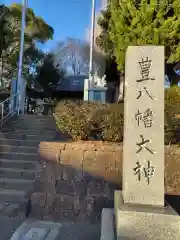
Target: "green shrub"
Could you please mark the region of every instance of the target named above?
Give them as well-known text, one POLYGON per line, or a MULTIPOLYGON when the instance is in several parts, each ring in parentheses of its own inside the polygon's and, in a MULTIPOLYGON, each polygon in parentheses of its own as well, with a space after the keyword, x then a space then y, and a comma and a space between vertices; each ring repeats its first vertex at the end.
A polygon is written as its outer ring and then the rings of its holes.
POLYGON ((67 133, 75 140, 100 139, 106 141, 115 141, 117 142, 122 141, 123 135, 123 104, 104 104, 99 102, 77 101, 74 102, 70 101, 64 101, 57 104, 55 111, 55 117, 58 128, 63 132, 67 133))
POLYGON ((93 115, 90 123, 91 125, 91 129, 93 129, 93 125, 96 128, 101 130, 101 133, 102 139, 106 141, 119 142, 123 140, 123 104, 106 104, 104 108, 103 106, 102 108, 95 111, 94 116, 93 115))
POLYGON ((178 130, 180 127, 180 119, 178 116, 178 115, 180 116, 180 87, 176 86, 164 90, 166 91, 165 92, 165 144, 176 143, 180 141, 179 130, 178 130))
MULTIPOLYGON (((123 140, 123 103, 115 104, 104 104, 99 102, 77 101, 61 101, 56 105, 55 114, 56 122, 59 129, 63 132, 67 133, 71 136, 73 140, 84 140, 93 139, 109 141, 115 142, 119 142, 123 140)), ((165 90, 165 144, 170 144, 180 142, 180 131, 177 130, 180 129, 180 118, 178 119, 176 115, 180 114, 180 87, 173 87, 165 90)))
POLYGON ((171 119, 173 117, 177 114, 180 114, 180 87, 176 86, 169 88, 165 90, 165 115, 166 117, 171 119))

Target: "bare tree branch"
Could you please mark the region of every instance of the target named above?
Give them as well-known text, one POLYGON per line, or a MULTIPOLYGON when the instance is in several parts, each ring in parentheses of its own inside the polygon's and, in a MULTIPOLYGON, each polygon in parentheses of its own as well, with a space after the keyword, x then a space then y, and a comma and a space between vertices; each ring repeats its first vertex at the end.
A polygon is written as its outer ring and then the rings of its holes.
MULTIPOLYGON (((62 66, 62 62, 68 71, 70 69, 71 73, 74 75, 88 75, 89 69, 89 64, 90 48, 89 43, 86 42, 78 39, 71 38, 67 38, 66 41, 58 43, 56 48, 54 52, 55 58, 57 63, 61 63, 60 65, 62 66)), ((93 68, 95 72, 96 70, 101 78, 104 74, 105 70, 105 59, 103 55, 101 53, 94 49, 93 56, 93 68)))

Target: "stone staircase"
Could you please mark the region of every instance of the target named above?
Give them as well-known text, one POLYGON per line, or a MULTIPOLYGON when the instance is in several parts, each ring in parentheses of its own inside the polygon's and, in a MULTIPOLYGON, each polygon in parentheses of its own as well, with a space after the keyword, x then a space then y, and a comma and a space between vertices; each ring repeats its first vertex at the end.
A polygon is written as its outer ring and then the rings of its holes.
POLYGON ((39 220, 60 222, 63 226, 57 239, 80 240, 80 239, 93 240, 100 240, 101 225, 100 220, 102 207, 109 207, 113 201, 112 196, 113 188, 109 189, 103 180, 98 180, 93 177, 86 174, 82 169, 78 170, 70 168, 61 164, 57 164, 52 162, 45 162, 37 152, 40 141, 66 141, 67 137, 56 131, 56 126, 53 116, 22 115, 13 118, 4 125, 0 132, 0 225, 3 230, 0 239, 5 240, 9 240, 13 233, 22 222, 26 219, 34 221, 39 220))
MULTIPOLYGON (((78 216, 74 216, 76 221, 72 221, 72 218, 68 219, 60 214, 68 211, 66 207, 69 203, 69 199, 66 204, 61 203, 63 197, 62 192, 58 192, 57 201, 59 214, 55 214, 56 218, 51 218, 51 214, 46 210, 50 210, 50 203, 47 202, 48 208, 44 208, 44 213, 47 213, 47 218, 39 218, 38 215, 41 211, 42 201, 40 198, 37 204, 39 208, 34 208, 32 197, 35 190, 34 188, 34 184, 36 177, 36 170, 41 159, 38 157, 37 151, 40 141, 63 141, 67 140, 67 136, 63 135, 56 130, 55 122, 53 116, 43 116, 25 115, 23 116, 15 117, 5 124, 0 131, 0 225, 2 230, 0 239, 5 240, 9 240, 18 227, 26 220, 34 221, 39 220, 47 220, 60 222, 62 226, 57 239, 78 240, 82 239, 91 240, 100 240, 100 224, 92 224, 88 221, 77 221, 78 216)), ((63 192, 65 186, 68 196, 71 192, 64 181, 64 188, 58 184, 57 189, 61 187, 63 192)), ((45 181, 45 191, 43 194, 48 196, 47 189, 53 185, 47 186, 45 181)))
POLYGON ((0 131, 0 217, 2 216, 17 217, 23 219, 27 217, 29 213, 30 203, 30 199, 33 189, 33 184, 35 179, 37 163, 38 162, 37 149, 40 141, 49 140, 53 140, 56 135, 56 128, 53 116, 45 116, 25 115, 15 117, 6 123, 0 131))

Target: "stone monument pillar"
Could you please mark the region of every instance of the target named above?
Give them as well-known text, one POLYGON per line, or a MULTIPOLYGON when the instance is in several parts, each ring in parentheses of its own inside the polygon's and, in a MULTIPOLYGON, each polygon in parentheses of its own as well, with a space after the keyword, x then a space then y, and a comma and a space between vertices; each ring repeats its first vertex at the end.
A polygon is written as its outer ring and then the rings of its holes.
MULTIPOLYGON (((148 46, 134 46, 128 47, 126 54, 125 71, 125 88, 124 111, 124 131, 123 154, 123 186, 122 191, 115 191, 114 202, 114 210, 112 214, 108 211, 104 212, 104 217, 111 216, 111 222, 115 213, 115 227, 117 240, 165 240, 180 239, 180 217, 171 207, 164 202, 164 78, 165 74, 164 69, 164 46, 148 46)), ((101 236, 107 236, 101 231, 101 236)), ((112 235, 110 239, 114 239, 112 235)), ((106 240, 106 238, 101 239, 106 240)))
POLYGON ((125 77, 125 96, 124 103, 125 111, 123 153, 123 198, 125 203, 136 204, 164 206, 164 47, 145 46, 147 47, 129 47, 126 54, 125 77))
POLYGON ((123 155, 123 187, 122 192, 118 191, 115 192, 115 214, 117 239, 147 240, 154 239, 162 240, 180 239, 180 218, 177 214, 171 207, 166 205, 164 201, 164 78, 165 74, 164 67, 164 46, 136 46, 128 47, 126 54, 125 71, 124 130, 123 155))

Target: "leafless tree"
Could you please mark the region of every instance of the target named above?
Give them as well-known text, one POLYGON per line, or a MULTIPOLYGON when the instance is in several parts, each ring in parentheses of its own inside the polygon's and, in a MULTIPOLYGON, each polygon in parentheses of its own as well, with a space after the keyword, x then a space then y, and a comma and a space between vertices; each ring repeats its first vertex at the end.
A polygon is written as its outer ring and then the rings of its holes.
MULTIPOLYGON (((62 66, 62 63, 67 70, 72 72, 74 76, 81 75, 87 75, 89 70, 89 59, 90 47, 88 43, 82 40, 77 39, 73 38, 68 38, 63 42, 59 42, 54 50, 55 57, 56 61, 61 63, 62 66)), ((93 53, 93 67, 94 71, 98 70, 98 72, 102 72, 102 61, 103 57, 101 53, 94 50, 93 53)))

